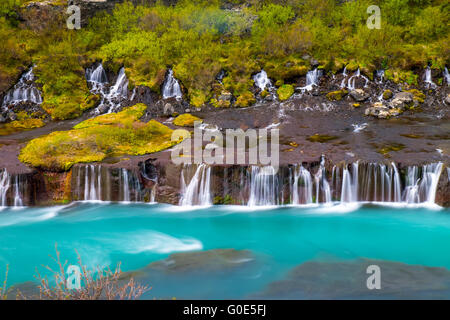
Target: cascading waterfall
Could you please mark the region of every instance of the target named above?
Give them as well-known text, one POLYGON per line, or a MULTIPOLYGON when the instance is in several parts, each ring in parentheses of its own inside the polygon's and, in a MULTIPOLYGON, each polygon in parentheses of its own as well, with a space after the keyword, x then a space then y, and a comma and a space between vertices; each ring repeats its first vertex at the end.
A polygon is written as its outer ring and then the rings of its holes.
POLYGON ((177 79, 174 78, 173 71, 172 69, 169 69, 166 79, 164 83, 162 92, 163 96, 163 99, 176 98, 177 100, 181 100, 182 98, 182 94, 180 85, 177 79))
POLYGON ((10 176, 7 171, 6 169, 5 169, 1 171, 0 180, 0 203, 1 207, 6 207, 7 205, 7 193, 9 189, 10 185, 10 176))
POLYGON ((331 203, 332 199, 331 198, 331 191, 330 186, 327 180, 326 175, 325 164, 325 160, 323 156, 322 157, 320 165, 320 166, 315 176, 316 193, 315 195, 316 197, 315 202, 318 203, 331 203), (322 197, 322 202, 321 200, 322 197))
POLYGON ((363 75, 361 73, 359 68, 358 68, 355 74, 350 77, 348 81, 348 85, 347 86, 349 90, 353 90, 356 89, 356 79, 361 77, 362 78, 365 80, 364 88, 365 87, 368 85, 369 79, 363 75))
POLYGON ((424 82, 429 86, 427 87, 432 88, 436 87, 435 83, 432 80, 432 76, 430 67, 428 66, 426 70, 425 71, 425 77, 424 82))
POLYGON ((101 96, 101 100, 99 105, 96 109, 96 113, 108 113, 120 111, 123 100, 128 98, 128 80, 123 66, 120 70, 116 81, 113 86, 109 86, 108 78, 102 64, 99 64, 95 69, 94 67, 86 69, 86 79, 91 88, 91 92, 101 96))
POLYGON ((0 207, 8 207, 8 191, 12 188, 12 192, 10 195, 13 202, 9 201, 13 207, 23 207, 23 197, 22 193, 24 184, 21 180, 18 174, 14 175, 10 175, 6 169, 2 169, 4 170, 0 170, 0 207))
POLYGON ((313 183, 311 175, 309 171, 305 169, 301 164, 300 167, 294 165, 294 178, 292 190, 292 204, 296 205, 303 204, 313 204, 313 183))
POLYGON ((424 203, 422 202, 433 204, 435 200, 436 193, 439 180, 442 170, 443 165, 440 161, 439 163, 430 164, 422 166, 421 170, 416 166, 408 167, 407 174, 406 185, 404 193, 404 201, 408 203, 424 203), (421 174, 418 172, 421 171, 421 174))
POLYGON ((343 79, 341 83, 340 87, 343 88, 345 87, 347 75, 347 70, 345 65, 343 72, 343 79))
POLYGON ((14 105, 23 102, 30 102, 36 104, 42 104, 42 99, 40 91, 34 86, 34 81, 33 66, 27 72, 22 75, 18 82, 5 96, 2 104, 2 108, 6 108, 10 105, 14 105))
POLYGON ((211 167, 205 164, 200 164, 196 169, 195 173, 188 185, 186 186, 184 175, 185 170, 183 169, 181 173, 181 187, 182 195, 180 201, 180 206, 195 206, 193 205, 207 206, 212 204, 210 185, 211 179, 211 167))
POLYGON ((85 166, 85 174, 84 197, 84 201, 102 201, 101 188, 101 166, 88 165, 90 166, 85 166))
POLYGON ((143 201, 141 184, 136 172, 122 168, 110 168, 99 165, 78 165, 73 170, 73 178, 74 198, 83 201, 106 201, 133 202, 143 201))
POLYGON ((311 70, 307 72, 306 79, 306 86, 301 88, 302 91, 308 91, 312 90, 314 86, 318 86, 320 78, 322 75, 322 71, 316 68, 313 70, 311 70))
POLYGON ((248 202, 248 206, 263 206, 276 205, 280 204, 279 191, 280 184, 278 178, 276 169, 271 166, 258 167, 260 166, 252 166, 250 173, 250 196, 248 202))
POLYGON ((383 83, 385 72, 385 70, 381 69, 382 70, 377 70, 376 73, 376 77, 378 78, 377 82, 381 84, 382 83, 383 83))
POLYGON ((260 72, 255 75, 254 75, 253 79, 255 83, 256 86, 262 91, 263 91, 267 88, 271 88, 272 86, 272 84, 267 74, 264 70, 261 70, 260 72))
POLYGON ((445 79, 448 86, 450 86, 450 74, 446 66, 444 69, 444 70, 443 74, 445 79))

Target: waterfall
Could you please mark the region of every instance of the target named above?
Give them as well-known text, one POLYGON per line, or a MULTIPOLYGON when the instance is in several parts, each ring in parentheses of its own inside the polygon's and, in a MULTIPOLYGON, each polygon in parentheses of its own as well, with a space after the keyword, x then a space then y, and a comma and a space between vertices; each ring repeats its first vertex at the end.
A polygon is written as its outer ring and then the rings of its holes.
POLYGON ((14 189, 14 207, 22 207, 23 205, 23 201, 19 190, 20 186, 19 175, 17 175, 15 176, 14 189))
POLYGON ((255 83, 256 86, 262 91, 263 91, 267 88, 273 87, 272 86, 272 84, 267 74, 264 70, 261 70, 260 72, 255 75, 254 75, 253 79, 255 83))
POLYGON ((318 86, 320 78, 322 75, 322 71, 316 68, 313 70, 311 70, 307 72, 306 79, 306 84, 304 87, 296 88, 303 92, 312 90, 314 86, 318 86))
POLYGON ((358 68, 356 73, 349 78, 347 87, 348 87, 349 90, 353 90, 356 89, 356 79, 362 77, 365 81, 364 87, 367 87, 369 80, 368 78, 363 75, 362 76, 359 68, 358 68))
POLYGON ((96 113, 105 113, 118 112, 122 106, 122 100, 127 99, 128 95, 128 80, 123 66, 120 70, 116 81, 113 86, 110 86, 107 75, 101 63, 98 66, 86 69, 86 79, 91 88, 91 92, 95 94, 99 94, 101 98, 100 104, 96 109, 96 113))
POLYGON ((248 202, 248 206, 261 206, 278 205, 280 201, 279 200, 279 181, 276 172, 275 168, 271 166, 266 166, 262 167, 258 166, 252 166, 250 173, 250 196, 248 202))
POLYGON ((1 171, 0 180, 0 203, 1 207, 6 207, 7 205, 7 192, 10 186, 10 176, 7 171, 6 169, 5 169, 1 171))
POLYGON ((347 70, 345 65, 343 72, 343 79, 341 83, 340 87, 343 88, 345 87, 345 83, 347 76, 347 70))
POLYGON ((341 203, 350 203, 358 201, 358 186, 359 166, 358 162, 352 164, 352 173, 351 175, 346 164, 343 169, 343 172, 341 192, 341 203))
POLYGON ((448 86, 450 86, 450 75, 448 70, 446 66, 444 69, 444 70, 443 74, 445 79, 448 86))
POLYGON ((33 66, 27 72, 22 75, 18 82, 5 96, 2 104, 2 108, 6 108, 10 105, 14 105, 23 102, 30 102, 36 104, 42 104, 42 99, 40 91, 34 86, 34 81, 33 66))
POLYGON ((315 175, 316 195, 315 203, 316 202, 317 203, 321 202, 326 203, 331 203, 331 191, 330 186, 327 180, 326 176, 325 163, 325 159, 323 155, 322 157, 319 169, 315 175), (320 201, 321 198, 324 201, 320 201), (321 196, 322 193, 322 198, 321 196))
POLYGON ((309 171, 305 169, 301 164, 300 167, 295 166, 293 187, 292 190, 292 204, 296 205, 301 204, 313 204, 313 184, 311 175, 309 171))
POLYGON ((211 175, 211 167, 205 164, 200 164, 197 168, 194 175, 191 180, 187 187, 185 183, 184 172, 184 168, 182 169, 181 174, 181 187, 182 195, 180 201, 180 206, 195 206, 193 205, 207 206, 212 204, 210 185, 211 175))
POLYGON ((22 192, 23 188, 23 184, 20 180, 20 174, 12 175, 9 174, 6 169, 2 169, 4 170, 0 170, 0 207, 8 207, 8 192, 12 185, 12 192, 9 194, 14 197, 12 204, 13 207, 23 207, 23 197, 22 192))
POLYGON ((178 81, 174 78, 173 71, 172 69, 169 69, 168 74, 164 83, 162 92, 163 96, 163 99, 174 98, 178 99, 176 100, 181 100, 182 98, 182 94, 180 85, 178 81))
POLYGON ((121 170, 121 178, 120 183, 122 192, 122 196, 123 202, 130 202, 130 190, 129 185, 128 170, 123 168, 121 170))
POLYGON ((424 82, 429 86, 427 87, 432 88, 436 87, 435 83, 432 80, 432 76, 430 67, 428 66, 426 70, 425 71, 425 77, 424 82))
POLYGON ((383 83, 385 72, 385 70, 381 69, 382 70, 377 70, 376 73, 376 77, 380 80, 376 81, 381 84, 382 83, 383 83))
POLYGON ((101 166, 88 165, 84 167, 85 172, 84 197, 84 201, 102 201, 101 190, 101 166))

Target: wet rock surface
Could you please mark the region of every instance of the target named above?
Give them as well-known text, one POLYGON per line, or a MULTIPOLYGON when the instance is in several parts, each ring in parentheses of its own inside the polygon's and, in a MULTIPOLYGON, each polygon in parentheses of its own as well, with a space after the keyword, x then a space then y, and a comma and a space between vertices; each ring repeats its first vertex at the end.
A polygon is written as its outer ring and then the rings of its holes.
POLYGON ((420 299, 448 299, 450 295, 450 271, 444 268, 438 268, 404 264, 399 262, 368 259, 359 259, 348 261, 308 261, 291 270, 287 275, 285 279, 269 284, 265 290, 249 297, 259 299, 420 299), (367 278, 374 273, 367 274, 367 268, 373 265, 379 266, 381 273, 381 290, 369 290, 367 286, 367 278))

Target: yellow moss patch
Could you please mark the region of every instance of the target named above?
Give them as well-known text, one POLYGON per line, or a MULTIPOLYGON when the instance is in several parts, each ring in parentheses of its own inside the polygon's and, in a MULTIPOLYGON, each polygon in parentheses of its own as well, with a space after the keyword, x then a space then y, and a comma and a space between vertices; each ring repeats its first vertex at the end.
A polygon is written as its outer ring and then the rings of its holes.
POLYGON ((42 127, 45 125, 44 121, 40 119, 26 119, 22 120, 18 120, 2 125, 0 125, 0 136, 9 135, 18 132, 32 129, 42 127))
POLYGON ((174 125, 178 126, 189 127, 193 127, 195 121, 203 122, 203 120, 197 117, 187 113, 188 114, 183 114, 178 116, 173 122, 174 125))
POLYGON ((330 101, 340 101, 344 96, 348 94, 348 91, 345 89, 343 89, 341 90, 329 92, 326 96, 330 101))
POLYGON ((118 157, 124 155, 140 155, 157 152, 168 148, 181 141, 170 141, 173 130, 154 120, 147 123, 136 121, 144 111, 142 105, 136 105, 119 113, 100 116, 83 122, 76 126, 73 130, 53 133, 30 141, 22 150, 19 156, 19 160, 33 166, 51 170, 68 170, 76 163, 101 161, 107 157, 118 157))
POLYGON ((282 85, 279 89, 278 87, 277 93, 280 100, 280 101, 284 101, 288 99, 292 96, 294 92, 294 88, 292 85, 286 84, 284 85, 282 85))
POLYGON ((256 101, 256 100, 254 96, 251 92, 245 92, 239 96, 236 101, 235 106, 238 107, 247 107, 255 103, 256 101))
POLYGON ((424 93, 419 90, 415 89, 410 89, 412 90, 408 90, 405 92, 409 92, 413 94, 414 98, 415 101, 416 99, 419 103, 423 103, 425 101, 426 95, 424 93))

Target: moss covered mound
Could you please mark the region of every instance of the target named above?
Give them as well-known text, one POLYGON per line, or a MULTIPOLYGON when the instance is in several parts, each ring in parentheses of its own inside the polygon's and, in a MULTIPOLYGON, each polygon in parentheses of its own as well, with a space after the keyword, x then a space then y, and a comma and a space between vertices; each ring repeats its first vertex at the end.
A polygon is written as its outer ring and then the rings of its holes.
POLYGON ((279 89, 278 87, 277 93, 280 100, 280 101, 284 101, 288 99, 292 96, 294 92, 294 88, 292 85, 286 84, 284 85, 282 85, 279 89))
POLYGON ((326 96, 327 96, 328 100, 333 101, 338 101, 342 100, 343 97, 348 94, 348 91, 346 89, 342 89, 342 90, 333 91, 328 93, 326 96))
POLYGON ((194 121, 203 122, 203 120, 197 117, 190 114, 181 114, 183 115, 179 115, 173 122, 173 124, 177 126, 188 127, 194 127, 194 121))
POLYGON ((177 143, 171 141, 172 130, 158 122, 153 120, 147 123, 136 120, 144 115, 146 107, 141 103, 116 114, 103 115, 83 122, 77 125, 73 130, 53 133, 30 141, 22 150, 19 156, 19 160, 33 166, 51 170, 68 170, 76 163, 101 161, 107 157, 126 155, 141 155, 160 151, 170 147, 177 143))

